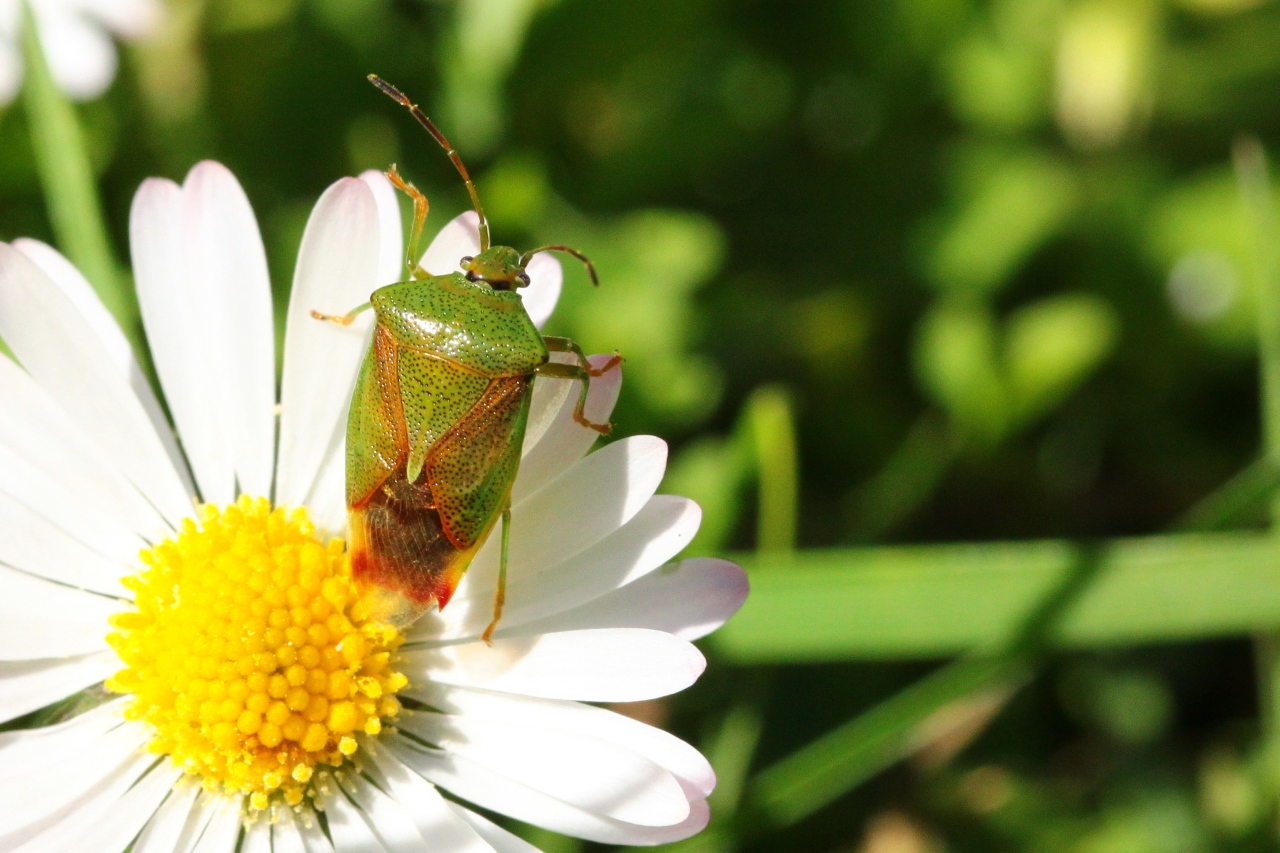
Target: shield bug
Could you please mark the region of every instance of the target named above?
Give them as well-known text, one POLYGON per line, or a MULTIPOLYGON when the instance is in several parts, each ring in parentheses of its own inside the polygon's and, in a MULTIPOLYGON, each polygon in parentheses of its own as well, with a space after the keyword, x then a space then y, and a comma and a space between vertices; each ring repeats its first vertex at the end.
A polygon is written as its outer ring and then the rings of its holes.
POLYGON ((371 343, 360 368, 351 403, 346 434, 346 489, 353 574, 374 617, 403 628, 433 605, 444 608, 473 559, 500 519, 502 524, 500 566, 492 620, 483 634, 488 641, 502 614, 507 570, 511 489, 519 465, 535 376, 566 378, 582 382, 574 413, 576 422, 607 435, 610 425, 590 422, 583 413, 591 379, 608 371, 622 360, 616 355, 598 370, 593 368, 572 339, 541 336, 524 308, 519 290, 531 283, 525 267, 537 252, 563 251, 584 262, 593 283, 599 285, 593 265, 580 251, 551 244, 521 253, 507 246, 491 246, 487 221, 474 184, 456 151, 428 117, 396 88, 372 74, 369 81, 406 108, 443 148, 464 181, 479 220, 480 253, 460 259, 461 272, 432 276, 417 265, 417 249, 428 206, 426 198, 391 167, 386 176, 414 201, 414 215, 406 258, 407 280, 377 289, 368 302, 342 316, 311 312, 316 318, 348 325, 363 311, 373 309, 376 319, 371 343), (572 353, 575 363, 551 362, 550 352, 572 353))

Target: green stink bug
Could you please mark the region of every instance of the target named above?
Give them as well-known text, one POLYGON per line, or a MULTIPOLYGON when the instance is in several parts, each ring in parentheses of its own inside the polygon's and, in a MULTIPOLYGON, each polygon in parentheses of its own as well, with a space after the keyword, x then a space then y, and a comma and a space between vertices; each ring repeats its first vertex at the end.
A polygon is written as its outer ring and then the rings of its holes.
POLYGON ((417 248, 428 207, 426 198, 391 167, 386 176, 415 203, 406 262, 409 279, 377 289, 367 303, 342 316, 312 312, 315 317, 345 325, 370 307, 376 315, 373 339, 360 368, 350 408, 346 437, 346 486, 352 570, 374 617, 403 628, 434 604, 443 608, 500 517, 504 528, 493 619, 482 636, 488 641, 501 615, 505 593, 511 490, 518 468, 535 375, 581 380, 574 420, 605 435, 610 425, 590 423, 583 412, 591 380, 619 364, 618 356, 594 370, 579 347, 568 338, 542 337, 529 317, 518 290, 531 282, 524 268, 538 251, 564 251, 584 262, 594 284, 598 284, 593 264, 577 250, 556 244, 521 253, 506 246, 490 246, 488 224, 476 190, 459 156, 429 118, 394 87, 372 74, 369 81, 408 109, 443 147, 466 184, 479 220, 480 253, 461 259, 462 272, 431 276, 417 264, 417 248), (577 363, 551 362, 550 352, 571 352, 577 363))

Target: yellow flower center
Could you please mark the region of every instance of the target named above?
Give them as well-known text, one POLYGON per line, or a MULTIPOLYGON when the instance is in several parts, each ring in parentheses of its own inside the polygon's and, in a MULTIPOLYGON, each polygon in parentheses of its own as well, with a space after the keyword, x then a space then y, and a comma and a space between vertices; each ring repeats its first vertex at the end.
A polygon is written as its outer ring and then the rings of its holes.
POLYGON ((369 621, 352 582, 343 540, 320 541, 305 509, 287 511, 246 496, 227 507, 201 506, 198 522, 188 519, 177 536, 141 553, 146 569, 124 582, 135 594, 136 608, 111 618, 116 631, 107 638, 126 666, 106 683, 110 691, 134 694, 126 714, 153 727, 152 752, 168 755, 189 773, 201 777, 206 789, 248 796, 251 810, 265 809, 276 791, 293 806, 302 802, 317 764, 339 765, 357 750, 356 733, 376 734, 401 708, 394 694, 408 683, 404 675, 391 669, 392 655, 403 639, 394 628, 369 621))

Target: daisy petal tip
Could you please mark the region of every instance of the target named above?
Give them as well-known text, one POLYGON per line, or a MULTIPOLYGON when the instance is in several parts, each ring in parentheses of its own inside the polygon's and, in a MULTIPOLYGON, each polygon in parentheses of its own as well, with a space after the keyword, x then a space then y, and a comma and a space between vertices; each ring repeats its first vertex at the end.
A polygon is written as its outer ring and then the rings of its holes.
POLYGON ((368 169, 357 175, 358 179, 370 184, 384 185, 390 189, 392 185, 383 171, 376 169, 368 169))

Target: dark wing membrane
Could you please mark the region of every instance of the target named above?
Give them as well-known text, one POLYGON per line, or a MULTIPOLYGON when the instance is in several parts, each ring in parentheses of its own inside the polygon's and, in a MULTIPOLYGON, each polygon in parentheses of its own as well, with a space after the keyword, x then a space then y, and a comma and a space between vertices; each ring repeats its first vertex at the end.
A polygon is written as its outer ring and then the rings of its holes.
POLYGON ((401 466, 371 497, 365 506, 351 513, 352 569, 356 580, 384 591, 383 595, 374 599, 383 603, 375 617, 397 624, 407 624, 435 602, 442 608, 447 603, 474 554, 455 547, 444 533, 440 515, 434 507, 431 493, 428 487, 407 482, 401 466))
POLYGON ((468 549, 477 543, 491 526, 507 499, 518 468, 527 420, 532 384, 532 376, 495 379, 473 409, 436 444, 427 460, 427 482, 439 510, 446 534, 459 549, 468 549))

